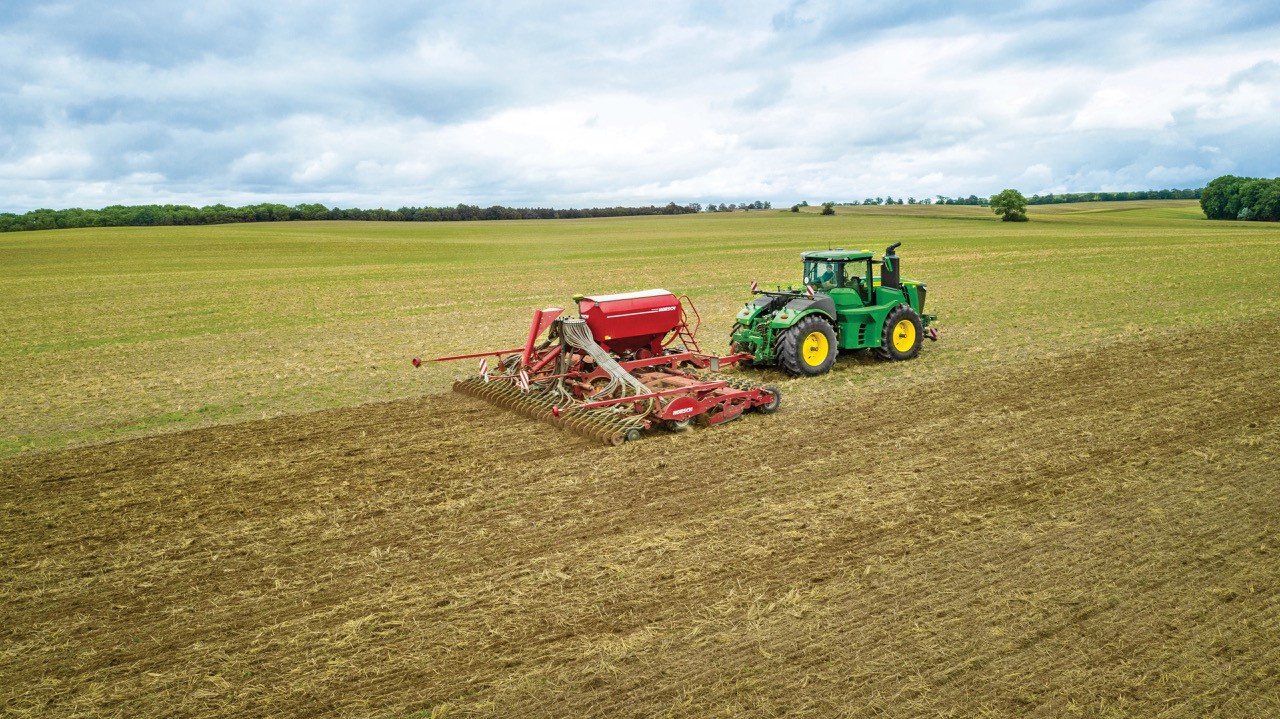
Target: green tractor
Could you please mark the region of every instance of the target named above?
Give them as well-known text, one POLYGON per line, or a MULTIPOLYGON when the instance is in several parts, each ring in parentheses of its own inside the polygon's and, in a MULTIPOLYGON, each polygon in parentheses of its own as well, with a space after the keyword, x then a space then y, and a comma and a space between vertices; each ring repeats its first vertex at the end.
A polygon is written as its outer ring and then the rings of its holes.
POLYGON ((802 288, 772 291, 751 290, 757 297, 738 312, 731 338, 733 352, 751 354, 755 365, 776 365, 793 375, 815 376, 831 370, 840 349, 870 348, 878 358, 886 360, 908 360, 918 355, 924 338, 937 340, 936 316, 923 313, 927 287, 923 282, 900 279, 899 257, 894 252, 901 242, 888 246, 881 260, 875 260, 872 252, 839 249, 801 253, 804 269, 802 288), (873 275, 873 264, 881 267, 878 275, 873 275))

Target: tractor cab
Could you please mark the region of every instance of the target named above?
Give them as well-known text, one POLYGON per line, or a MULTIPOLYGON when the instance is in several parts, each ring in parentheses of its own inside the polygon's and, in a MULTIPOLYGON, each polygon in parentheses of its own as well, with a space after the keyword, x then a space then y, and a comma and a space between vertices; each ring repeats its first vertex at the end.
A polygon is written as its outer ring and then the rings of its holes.
POLYGON ((873 253, 865 251, 849 251, 839 249, 819 252, 802 253, 804 273, 804 286, 812 287, 815 292, 822 292, 830 296, 837 306, 862 306, 875 302, 866 289, 871 286, 873 253))

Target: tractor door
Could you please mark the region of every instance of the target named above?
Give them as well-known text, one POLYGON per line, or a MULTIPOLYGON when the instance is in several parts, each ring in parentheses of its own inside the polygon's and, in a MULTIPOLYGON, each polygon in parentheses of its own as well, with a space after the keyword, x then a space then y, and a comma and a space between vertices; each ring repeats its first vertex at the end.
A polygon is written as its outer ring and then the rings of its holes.
POLYGON ((867 259, 861 265, 855 261, 849 263, 847 281, 850 287, 854 288, 861 299, 863 305, 874 305, 876 301, 874 290, 871 259, 867 259))
POLYGON ((873 288, 871 284, 871 266, 870 261, 851 260, 841 263, 843 269, 841 288, 830 293, 837 305, 839 332, 839 346, 843 349, 856 349, 870 346, 872 339, 872 318, 867 307, 874 301, 873 288))
POLYGON ((834 287, 825 291, 833 299, 838 312, 864 307, 865 299, 859 288, 861 281, 856 275, 857 265, 841 261, 832 263, 835 267, 834 287), (848 276, 846 272, 846 263, 856 273, 852 276, 848 276))

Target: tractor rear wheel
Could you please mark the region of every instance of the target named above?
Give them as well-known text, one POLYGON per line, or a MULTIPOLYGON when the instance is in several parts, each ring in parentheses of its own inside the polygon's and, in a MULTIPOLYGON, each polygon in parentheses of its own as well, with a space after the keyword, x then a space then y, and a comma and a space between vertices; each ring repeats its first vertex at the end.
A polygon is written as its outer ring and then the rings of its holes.
POLYGON ((818 315, 808 315, 785 331, 778 343, 778 355, 781 367, 790 374, 810 376, 823 374, 830 370, 837 357, 836 334, 831 324, 818 315))
POLYGON ((923 340, 923 326, 919 314, 907 304, 896 306, 886 317, 882 331, 881 346, 873 351, 880 360, 908 360, 918 356, 923 340))

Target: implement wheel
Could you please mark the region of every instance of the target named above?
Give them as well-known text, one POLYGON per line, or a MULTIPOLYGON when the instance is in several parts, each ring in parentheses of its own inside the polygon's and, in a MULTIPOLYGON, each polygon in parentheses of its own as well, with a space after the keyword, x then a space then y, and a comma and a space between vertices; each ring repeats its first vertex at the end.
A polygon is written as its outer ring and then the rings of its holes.
POLYGON ((770 395, 770 400, 766 403, 755 407, 756 410, 765 414, 771 414, 779 408, 781 401, 781 395, 780 391, 776 386, 770 385, 765 385, 760 388, 770 395))
POLYGON ((882 331, 881 346, 873 351, 880 360, 908 360, 917 356, 920 350, 924 335, 922 322, 917 312, 908 305, 903 304, 896 307, 887 315, 882 331))
POLYGON ((829 322, 817 315, 808 315, 785 331, 778 343, 778 354, 780 366, 790 374, 808 376, 820 375, 830 370, 837 357, 837 348, 835 331, 829 322))
POLYGON ((682 432, 688 430, 692 423, 692 418, 684 418, 686 419, 674 420, 665 420, 664 425, 667 430, 674 432, 682 432))

